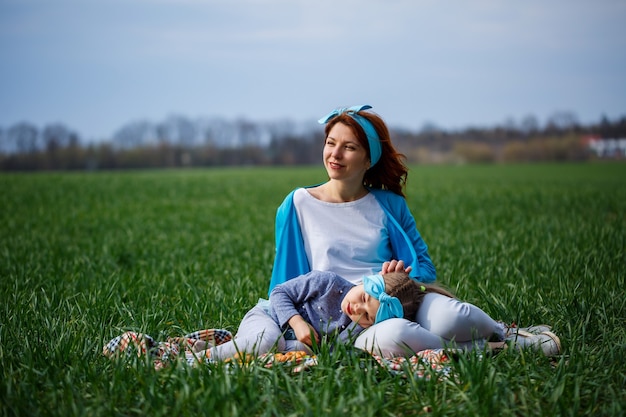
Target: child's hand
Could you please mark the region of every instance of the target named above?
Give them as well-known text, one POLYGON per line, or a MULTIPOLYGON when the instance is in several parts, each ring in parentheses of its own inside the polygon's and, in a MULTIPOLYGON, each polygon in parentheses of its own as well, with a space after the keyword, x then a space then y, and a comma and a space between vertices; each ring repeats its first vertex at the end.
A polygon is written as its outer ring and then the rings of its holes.
POLYGON ((314 328, 300 316, 296 315, 289 320, 289 324, 294 331, 297 340, 309 346, 313 346, 313 341, 311 338, 312 334, 316 342, 319 342, 319 336, 314 328))

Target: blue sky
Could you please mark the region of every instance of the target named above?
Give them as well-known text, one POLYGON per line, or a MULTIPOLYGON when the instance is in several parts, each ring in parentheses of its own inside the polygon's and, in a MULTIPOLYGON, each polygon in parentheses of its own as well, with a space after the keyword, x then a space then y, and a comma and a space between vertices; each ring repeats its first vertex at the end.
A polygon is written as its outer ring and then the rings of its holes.
POLYGON ((573 112, 581 122, 597 122, 603 114, 612 119, 626 115, 626 0, 529 0, 520 2, 487 0, 324 0, 312 1, 282 0, 0 0, 0 128, 25 120, 41 126, 61 121, 87 139, 109 138, 122 124, 137 120, 162 121, 168 116, 244 118, 257 121, 290 118, 296 121, 314 120, 338 106, 368 103, 391 125, 417 130, 427 123, 450 129, 472 126, 489 126, 534 115, 542 122, 556 112, 573 112))

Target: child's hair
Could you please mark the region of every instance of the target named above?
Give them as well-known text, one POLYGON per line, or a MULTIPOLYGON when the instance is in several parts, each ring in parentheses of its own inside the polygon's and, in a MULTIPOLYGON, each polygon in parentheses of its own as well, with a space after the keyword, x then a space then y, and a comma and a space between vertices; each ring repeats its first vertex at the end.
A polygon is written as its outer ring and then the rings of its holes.
POLYGON ((447 290, 437 285, 423 283, 410 278, 407 273, 401 272, 390 272, 383 275, 385 283, 385 292, 389 295, 398 298, 403 306, 404 318, 409 320, 414 321, 418 309, 425 295, 432 292, 437 293, 454 299, 454 295, 447 290))

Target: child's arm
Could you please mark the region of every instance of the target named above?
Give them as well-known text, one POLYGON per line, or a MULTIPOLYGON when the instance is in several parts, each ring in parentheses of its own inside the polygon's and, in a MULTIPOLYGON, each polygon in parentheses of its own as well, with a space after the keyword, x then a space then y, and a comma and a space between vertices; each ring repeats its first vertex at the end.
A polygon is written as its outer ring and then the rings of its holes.
POLYGON ((309 346, 313 346, 313 341, 310 336, 313 335, 315 342, 319 342, 319 336, 316 330, 307 322, 299 315, 295 315, 290 318, 288 322, 290 327, 294 330, 297 340, 309 346))
POLYGON ((270 295, 270 303, 281 327, 283 327, 288 324, 293 329, 297 339, 303 343, 311 346, 312 342, 311 335, 312 330, 316 340, 320 340, 318 333, 312 325, 305 321, 298 310, 302 304, 327 293, 337 278, 336 274, 325 272, 313 271, 305 275, 297 277, 275 287, 270 295))

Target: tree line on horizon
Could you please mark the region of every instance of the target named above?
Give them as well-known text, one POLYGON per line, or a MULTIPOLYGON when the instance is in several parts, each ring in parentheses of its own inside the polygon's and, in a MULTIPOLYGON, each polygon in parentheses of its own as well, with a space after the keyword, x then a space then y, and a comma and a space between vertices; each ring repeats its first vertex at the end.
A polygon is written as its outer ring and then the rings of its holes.
MULTIPOLYGON (((110 140, 86 142, 70 128, 60 123, 49 125, 41 129, 31 123, 21 122, 0 131, 0 171, 73 170, 97 170, 186 167, 302 165, 319 163, 324 133, 318 124, 299 124, 286 120, 265 123, 240 120, 231 122, 221 119, 191 120, 181 116, 173 116, 160 123, 155 124, 144 121, 132 122, 119 129, 110 140)), ((542 127, 534 116, 528 116, 518 124, 511 122, 491 127, 472 127, 456 130, 446 130, 428 124, 418 132, 390 127, 392 139, 398 150, 406 156, 409 163, 496 163, 552 161, 587 161, 598 157, 589 147, 590 138, 619 139, 621 144, 626 136, 626 115, 613 121, 603 116, 599 122, 582 125, 572 113, 563 112, 554 114, 542 127)), ((625 159, 623 152, 611 156, 616 159, 625 159)))

